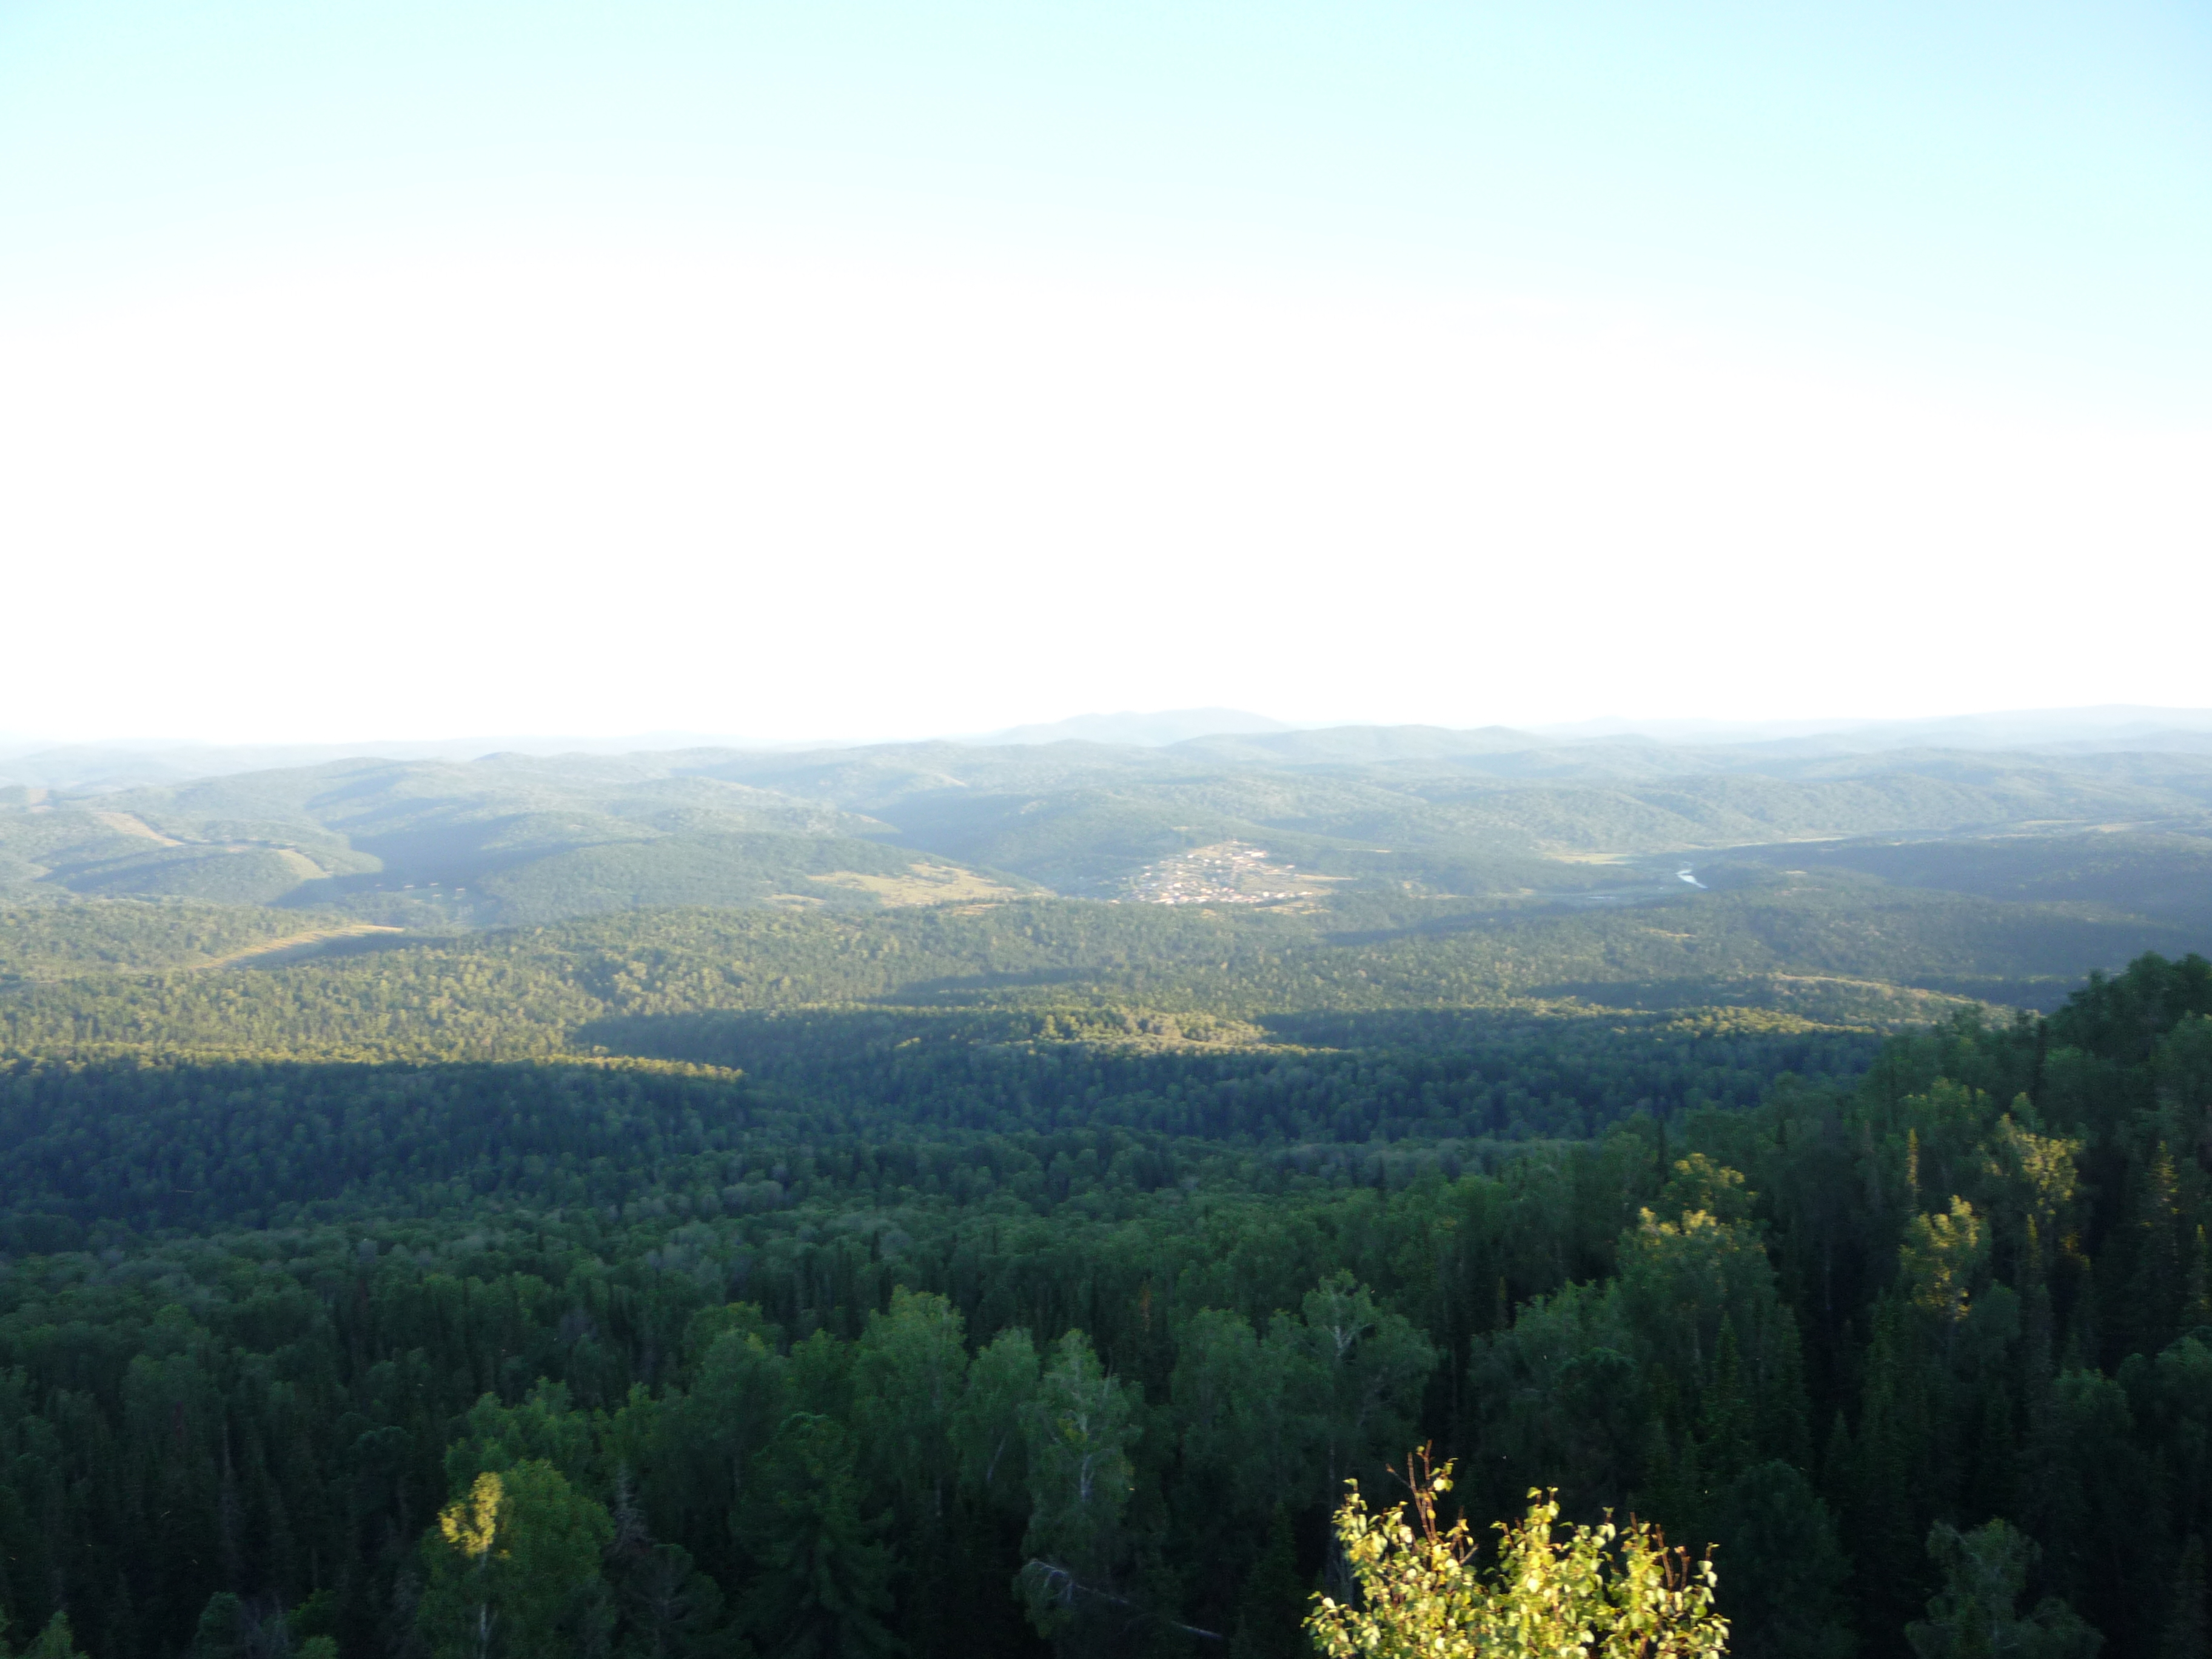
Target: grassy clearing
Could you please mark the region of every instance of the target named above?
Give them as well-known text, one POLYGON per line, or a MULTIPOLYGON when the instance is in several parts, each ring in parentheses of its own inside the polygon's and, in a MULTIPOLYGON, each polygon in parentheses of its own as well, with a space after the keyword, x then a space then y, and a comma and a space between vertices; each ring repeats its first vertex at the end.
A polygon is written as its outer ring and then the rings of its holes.
POLYGON ((851 872, 836 872, 809 876, 809 881, 874 895, 886 907, 1001 902, 1019 896, 1016 890, 969 871, 939 864, 918 861, 902 874, 870 874, 851 872))

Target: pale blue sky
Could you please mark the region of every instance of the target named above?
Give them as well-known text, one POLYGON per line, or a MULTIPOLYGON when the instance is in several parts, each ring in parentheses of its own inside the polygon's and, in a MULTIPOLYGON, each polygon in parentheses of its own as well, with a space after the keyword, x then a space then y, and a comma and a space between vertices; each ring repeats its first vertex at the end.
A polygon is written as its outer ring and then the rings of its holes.
MULTIPOLYGON (((1688 354, 1705 408, 1741 403, 1747 374, 1811 406, 1833 402, 1835 376, 1870 397, 1964 420, 2085 423, 2197 460, 2212 391, 2212 11, 2180 4, 1643 5, 856 3, 0 3, 0 338, 45 374, 167 307, 172 333, 224 330, 256 399, 305 352, 350 349, 362 329, 328 311, 332 286, 386 269, 423 310, 376 317, 402 337, 453 328, 453 351, 424 351, 414 398, 438 404, 438 363, 467 355, 516 270, 599 295, 554 306, 539 346, 606 363, 642 325, 711 313, 717 271, 859 271, 852 306, 879 321, 901 292, 1025 283, 1040 314, 1015 335, 969 315, 976 361, 1018 365, 1088 331, 1093 305, 1138 335, 1219 337, 1207 306, 1319 307, 1338 356, 1424 307, 1535 316, 1583 359, 1628 329, 1643 393, 1688 354), (659 271, 692 296, 664 313, 659 271), (276 333, 239 318, 298 309, 276 333)), ((1756 707, 1755 686, 1700 681, 1662 708, 1644 662, 1614 687, 1483 689, 1444 708, 1439 682, 1313 690, 1311 714, 1577 715, 1644 695, 1656 713, 1918 712, 2006 701, 2181 700, 2136 664, 2130 685, 1929 679, 1907 694, 1831 683, 1756 707)), ((1284 702, 1258 663, 1174 670, 1195 632, 1136 662, 1102 643, 1082 675, 1013 690, 972 685, 927 718, 970 727, 1106 706, 1284 702)), ((1484 526, 1454 519, 1449 458, 1421 474, 1434 510, 1375 545, 1334 547, 1370 568, 1433 532, 1406 572, 1589 560, 1633 589, 1638 566, 1613 522, 1573 549, 1529 540, 1527 514, 1484 526)), ((92 543, 26 509, 10 557, 132 561, 189 556, 260 592, 267 525, 228 553, 219 491, 167 515, 116 516, 92 543)), ((795 541, 784 512, 719 526, 657 574, 678 588, 711 567, 720 598, 743 611, 749 568, 884 557, 885 522, 854 520, 845 544, 795 541)), ((1176 558, 1265 559, 1273 539, 1158 453, 1114 471, 1115 493, 1158 491, 1161 523, 1215 522, 1176 558)), ((958 500, 913 514, 914 551, 994 583, 1054 560, 1054 531, 998 529, 1000 553, 962 568, 958 500)), ((808 725, 805 705, 685 684, 650 725, 808 725)), ((187 409, 214 359, 104 368, 106 398, 187 409)), ((492 511, 422 457, 386 454, 377 492, 492 511)), ((313 419, 363 404, 358 361, 286 386, 313 419)), ((852 345, 845 324, 798 301, 781 368, 852 345)), ((945 366, 890 368, 882 388, 864 362, 846 367, 853 398, 895 401, 945 366)), ((1714 580, 1789 552, 1786 526, 1741 532, 1714 580)), ((240 680, 185 719, 258 731, 240 680)), ((1893 523, 1976 515, 1901 483, 1893 523)), ((1676 567, 1699 543, 1695 501, 1674 499, 1664 544, 1676 567)), ((537 708, 514 687, 465 711, 509 730, 537 708)), ((281 532, 290 556, 313 563, 325 530, 295 510, 281 532)), ((480 522, 447 561, 522 558, 480 522)), ((2203 520, 2167 517, 2166 550, 2204 549, 2203 520)), ((1102 406, 1092 362, 1060 380, 1073 403, 1102 406)), ((872 442, 906 447, 882 431, 856 446, 847 485, 865 494, 872 442)), ((115 435, 109 477, 130 477, 144 430, 115 435)), ((708 458, 656 490, 718 492, 708 458)), ((1605 473, 1638 441, 1618 432, 1583 458, 1605 473)), ((1923 554, 1984 562, 2002 552, 1951 538, 1923 554)), ((193 441, 247 418, 215 397, 193 441)), ((355 729, 380 711, 333 702, 316 719, 355 729)), ((1151 395, 1173 406, 1176 351, 1163 349, 1151 395)), ((830 725, 866 724, 859 699, 815 705, 830 725)), ((1121 387, 1115 429, 1145 424, 1141 392, 1121 387)), ((678 357, 696 322, 638 349, 678 357)), ((198 623, 219 646, 232 614, 210 605, 198 623)), ((1298 580, 1318 580, 1331 549, 1311 548, 1298 580)), ((241 590, 237 618, 281 615, 241 590)), ((761 361, 750 336, 718 362, 761 361)), ((437 711, 392 708, 409 731, 437 711)), ((678 532, 713 516, 675 507, 678 532)))

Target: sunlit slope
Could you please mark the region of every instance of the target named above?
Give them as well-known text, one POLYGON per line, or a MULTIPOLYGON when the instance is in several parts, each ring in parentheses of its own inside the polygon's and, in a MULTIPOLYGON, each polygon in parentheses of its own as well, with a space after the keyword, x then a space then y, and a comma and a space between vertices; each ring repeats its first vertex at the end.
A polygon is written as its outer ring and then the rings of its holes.
POLYGON ((1571 997, 1605 1006, 1768 1006, 1826 1021, 1883 1023, 1931 1017, 1950 995, 2048 1006, 2077 981, 2081 964, 2119 963, 2148 947, 2179 953, 2205 943, 2191 931, 2135 918, 1901 888, 1846 874, 1768 878, 1728 891, 1690 891, 1625 908, 1450 912, 1437 905, 1373 907, 1355 928, 1349 915, 1045 901, 806 914, 738 909, 642 910, 555 927, 422 940, 387 934, 335 939, 319 956, 182 970, 156 956, 144 971, 21 979, 0 988, 0 1048, 44 1054, 108 1046, 413 1058, 546 1055, 611 1042, 607 1022, 717 1010, 793 1008, 866 1002, 923 1006, 1119 1006, 1254 1020, 1320 1012, 1491 1006, 1571 997))
MULTIPOLYGON (((499 757, 466 764, 356 762, 0 808, 0 883, 15 901, 66 896, 180 898, 340 911, 366 921, 422 926, 525 924, 606 910, 676 905, 875 906, 899 901, 916 855, 883 845, 884 826, 854 814, 724 781, 584 757, 546 762, 499 757)), ((1010 892, 1024 884, 1001 877, 983 885, 1010 892)))
POLYGON ((268 908, 176 902, 165 903, 83 902, 0 910, 0 987, 35 980, 56 980, 110 973, 139 975, 204 968, 305 933, 345 925, 343 919, 268 908))

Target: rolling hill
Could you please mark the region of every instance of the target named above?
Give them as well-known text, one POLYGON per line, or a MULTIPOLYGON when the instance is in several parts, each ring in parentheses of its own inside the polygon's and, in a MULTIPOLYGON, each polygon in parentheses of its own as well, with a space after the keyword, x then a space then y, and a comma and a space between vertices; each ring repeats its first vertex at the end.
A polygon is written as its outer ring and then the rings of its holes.
MULTIPOLYGON (((2212 945, 2212 757, 2174 750, 2052 753, 1668 744, 1629 735, 1571 744, 1502 728, 1350 727, 1212 734, 1152 747, 1080 741, 966 744, 938 742, 806 750, 680 750, 631 754, 343 760, 100 792, 12 788, 0 794, 0 900, 27 918, 58 904, 80 913, 88 941, 37 958, 121 963, 127 909, 147 911, 145 969, 166 972, 191 956, 177 940, 205 936, 204 958, 281 939, 356 951, 359 927, 398 928, 408 939, 482 928, 539 927, 599 915, 703 908, 865 913, 1037 901, 1240 904, 1316 964, 1348 948, 1419 955, 1468 998, 1575 995, 1636 1006, 1720 1001, 1888 1011, 1934 994, 2047 1006, 2086 967, 2212 945), (1243 893, 1185 876, 1237 863, 1271 874, 1243 893)), ((1419 974, 1374 968, 1413 998, 1419 974)))

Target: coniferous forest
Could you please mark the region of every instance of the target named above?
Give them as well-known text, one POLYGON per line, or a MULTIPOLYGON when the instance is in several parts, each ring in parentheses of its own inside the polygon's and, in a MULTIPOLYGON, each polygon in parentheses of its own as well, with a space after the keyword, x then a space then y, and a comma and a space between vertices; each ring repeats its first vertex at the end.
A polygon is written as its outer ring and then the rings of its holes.
MULTIPOLYGON (((1553 1492, 1565 1522, 1634 1517, 1712 1561, 1733 1655, 2205 1655, 2212 1487, 2212 962, 2179 948, 2062 981, 2051 957, 2150 929, 2185 943, 2193 913, 1918 892, 1893 866, 1941 851, 1844 842, 1812 877, 1751 853, 1690 891, 1525 892, 1454 908, 1395 872, 1283 902, 1107 903, 1022 888, 859 905, 645 909, 489 930, 156 895, 28 896, 0 927, 0 1644, 94 1659, 600 1656, 1306 1655, 1313 1597, 1352 1590, 1333 1516, 1348 1486, 1387 1506, 1418 1448, 1455 1468, 1446 1509, 1481 1536, 1553 1492)), ((2050 848, 2038 879, 2100 869, 2050 848)))

